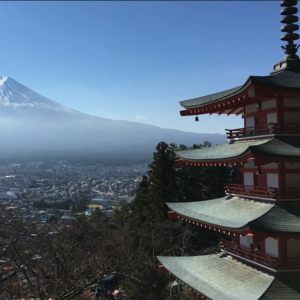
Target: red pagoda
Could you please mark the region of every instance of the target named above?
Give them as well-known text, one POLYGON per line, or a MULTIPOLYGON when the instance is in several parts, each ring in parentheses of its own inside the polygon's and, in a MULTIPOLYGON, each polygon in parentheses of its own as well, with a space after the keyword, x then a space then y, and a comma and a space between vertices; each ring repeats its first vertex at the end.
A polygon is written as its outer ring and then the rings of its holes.
POLYGON ((239 300, 300 299, 300 60, 296 54, 299 46, 293 44, 300 36, 294 32, 300 28, 294 23, 298 22, 296 0, 286 0, 281 2, 282 28, 281 40, 286 41, 287 45, 282 47, 286 55, 283 61, 275 64, 272 72, 267 76, 250 76, 242 86, 210 95, 179 102, 185 108, 180 112, 182 116, 196 116, 196 121, 201 114, 212 114, 241 115, 244 120, 244 127, 237 129, 226 129, 228 139, 228 143, 207 148, 175 152, 179 158, 176 163, 182 166, 241 166, 242 184, 226 184, 226 197, 206 201, 177 203, 166 203, 171 210, 169 214, 171 218, 178 218, 190 223, 222 233, 227 237, 220 241, 222 251, 218 254, 182 257, 157 257, 165 270, 193 289, 199 299, 226 300, 239 300))

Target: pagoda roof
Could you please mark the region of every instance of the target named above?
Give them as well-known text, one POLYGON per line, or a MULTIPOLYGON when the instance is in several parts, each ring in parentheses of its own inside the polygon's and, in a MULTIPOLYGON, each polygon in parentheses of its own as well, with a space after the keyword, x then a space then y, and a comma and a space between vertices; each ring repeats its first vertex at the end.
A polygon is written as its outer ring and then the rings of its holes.
POLYGON ((180 257, 168 257, 158 256, 158 259, 169 272, 195 290, 209 298, 215 300, 257 300, 264 294, 274 280, 275 276, 261 271, 251 265, 251 267, 234 259, 230 256, 223 254, 215 254, 211 255, 196 256, 180 257))
POLYGON ((257 229, 261 231, 283 234, 300 234, 300 204, 297 203, 293 204, 273 204, 255 201, 251 201, 246 199, 235 197, 225 197, 217 199, 191 202, 167 203, 167 206, 176 214, 180 217, 197 222, 205 224, 212 227, 218 227, 230 231, 244 231, 257 229))
POLYGON ((265 76, 250 76, 246 82, 243 85, 230 89, 216 93, 179 102, 181 106, 187 109, 191 109, 198 108, 225 100, 229 98, 237 96, 244 93, 250 87, 254 85, 263 86, 263 87, 280 89, 281 90, 300 90, 300 70, 286 70, 286 69, 280 72, 276 72, 276 74, 265 76))
POLYGON ((178 151, 175 152, 178 157, 184 161, 195 162, 219 162, 224 163, 227 161, 245 160, 250 154, 260 154, 275 157, 296 158, 300 158, 300 139, 294 138, 270 138, 268 139, 261 139, 237 141, 205 148, 188 150, 178 151))
POLYGON ((300 289, 299 280, 300 272, 285 272, 274 274, 268 273, 257 268, 252 265, 250 266, 235 259, 228 255, 222 254, 212 254, 212 255, 178 257, 170 257, 158 256, 158 259, 169 272, 192 288, 206 297, 215 300, 294 300, 300 300, 300 289))
POLYGON ((261 230, 268 232, 273 232, 293 234, 300 234, 300 204, 294 203, 296 204, 282 204, 276 205, 264 215, 257 219, 249 223, 251 229, 259 228, 261 230))
POLYGON ((280 300, 284 299, 293 300, 299 300, 300 298, 300 286, 299 284, 300 272, 283 272, 285 273, 280 273, 276 274, 276 276, 274 280, 266 292, 259 300, 280 300))
POLYGON ((260 217, 268 212, 275 204, 261 203, 247 200, 235 197, 224 197, 216 199, 203 201, 179 203, 167 203, 168 207, 178 215, 197 221, 223 228, 234 229, 241 231, 250 229, 248 223, 260 217))

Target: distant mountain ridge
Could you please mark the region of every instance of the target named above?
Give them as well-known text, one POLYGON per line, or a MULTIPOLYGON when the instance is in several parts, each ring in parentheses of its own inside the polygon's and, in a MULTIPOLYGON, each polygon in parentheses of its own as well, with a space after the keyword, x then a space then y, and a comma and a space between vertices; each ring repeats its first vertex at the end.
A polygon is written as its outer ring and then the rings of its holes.
POLYGON ((156 145, 161 141, 172 142, 189 146, 201 143, 207 140, 217 145, 226 141, 225 135, 217 134, 200 134, 161 128, 136 122, 118 121, 85 114, 62 105, 35 92, 7 76, 2 76, 0 80, 0 123, 1 127, 0 136, 2 143, 0 150, 0 159, 42 158, 54 157, 64 159, 72 157, 100 157, 113 160, 121 157, 132 160, 151 160, 156 145))

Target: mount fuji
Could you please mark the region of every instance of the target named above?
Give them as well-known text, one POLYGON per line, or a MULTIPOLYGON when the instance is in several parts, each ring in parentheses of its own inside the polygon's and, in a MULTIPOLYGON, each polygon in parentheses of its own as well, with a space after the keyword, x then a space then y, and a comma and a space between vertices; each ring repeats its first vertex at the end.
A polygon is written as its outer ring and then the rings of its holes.
POLYGON ((226 141, 225 135, 217 134, 199 134, 161 128, 136 122, 118 121, 90 115, 82 113, 62 105, 39 94, 19 83, 8 76, 0 77, 0 137, 1 141, 0 154, 0 161, 6 160, 39 159, 69 159, 74 158, 86 160, 91 159, 117 161, 123 160, 132 162, 145 161, 150 161, 156 146, 161 140, 170 143, 192 145, 196 143, 203 143, 206 139, 214 144, 222 143, 226 141))

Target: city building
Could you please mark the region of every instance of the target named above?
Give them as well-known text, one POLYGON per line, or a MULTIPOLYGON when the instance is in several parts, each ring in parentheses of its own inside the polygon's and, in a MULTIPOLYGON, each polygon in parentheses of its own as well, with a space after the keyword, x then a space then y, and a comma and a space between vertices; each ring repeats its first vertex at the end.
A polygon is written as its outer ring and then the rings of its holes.
POLYGON ((293 32, 299 29, 296 5, 298 1, 286 0, 281 2, 281 22, 285 25, 280 29, 284 33, 280 39, 288 43, 283 49, 286 55, 281 62, 274 64, 272 72, 267 76, 250 76, 242 86, 210 95, 180 102, 183 107, 182 116, 195 116, 196 122, 201 114, 214 114, 241 115, 244 120, 244 127, 237 129, 226 129, 228 139, 228 143, 201 149, 180 151, 176 152, 179 158, 176 163, 182 166, 228 166, 240 165, 243 180, 242 184, 225 184, 226 196, 222 198, 196 202, 174 203, 166 203, 170 209, 169 216, 221 233, 225 238, 220 241, 222 253, 197 256, 173 257, 159 256, 161 270, 171 274, 191 288, 197 294, 197 299, 234 300, 300 299, 300 115, 300 60, 296 54, 298 46, 293 43, 300 36, 293 32))

